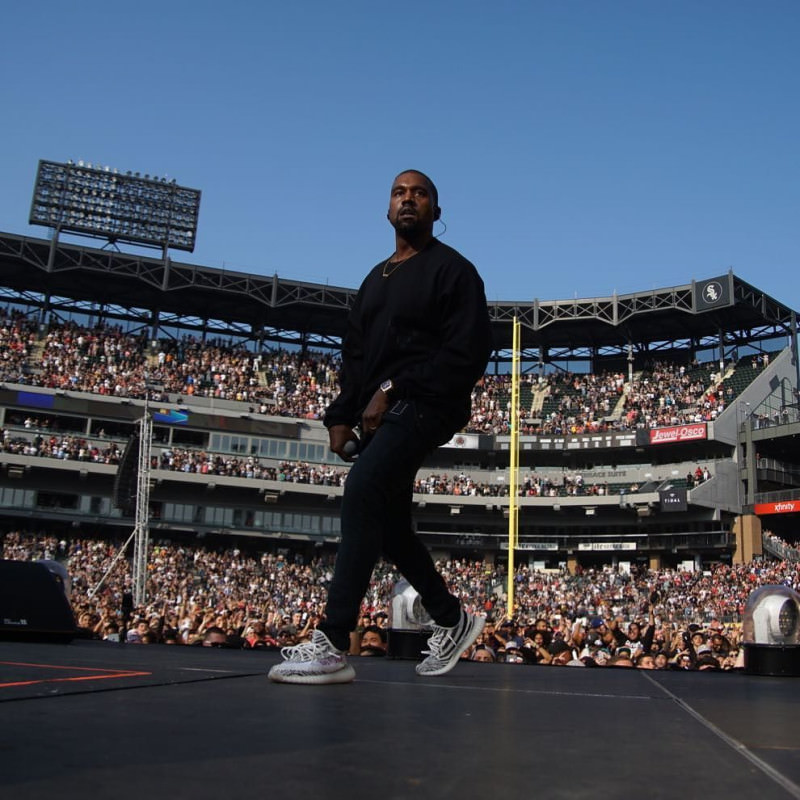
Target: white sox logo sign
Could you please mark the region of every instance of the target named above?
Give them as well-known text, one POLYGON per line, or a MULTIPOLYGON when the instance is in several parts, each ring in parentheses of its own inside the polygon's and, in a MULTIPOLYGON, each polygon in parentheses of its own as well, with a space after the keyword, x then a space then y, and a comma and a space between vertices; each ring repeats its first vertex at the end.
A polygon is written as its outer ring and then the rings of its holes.
POLYGON ((723 292, 721 284, 716 281, 710 281, 703 289, 703 298, 708 305, 713 305, 719 302, 723 296, 723 292))

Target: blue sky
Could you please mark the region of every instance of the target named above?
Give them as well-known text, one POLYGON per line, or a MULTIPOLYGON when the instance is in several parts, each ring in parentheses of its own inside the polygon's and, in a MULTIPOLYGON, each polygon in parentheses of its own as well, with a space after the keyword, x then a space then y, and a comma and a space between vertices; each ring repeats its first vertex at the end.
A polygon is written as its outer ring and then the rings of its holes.
POLYGON ((393 237, 385 215, 394 174, 410 166, 428 172, 438 184, 446 231, 442 238, 476 263, 485 280, 488 300, 552 300, 649 290, 725 273, 728 269, 792 307, 800 309, 800 2, 592 0, 346 2, 149 2, 33 0, 4 6, 0 69, 2 189, 0 193, 0 231, 42 237, 48 232, 27 222, 38 159, 84 161, 171 178, 203 192, 195 252, 172 252, 177 261, 356 288, 371 265, 393 253, 393 237))

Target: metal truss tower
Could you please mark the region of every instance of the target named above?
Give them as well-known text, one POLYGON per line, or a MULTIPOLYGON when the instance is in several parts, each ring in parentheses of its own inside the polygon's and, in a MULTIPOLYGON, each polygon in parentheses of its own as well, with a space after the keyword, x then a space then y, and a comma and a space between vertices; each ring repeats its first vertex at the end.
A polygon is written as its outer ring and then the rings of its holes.
POLYGON ((151 445, 153 424, 149 409, 149 405, 146 398, 143 416, 139 423, 140 429, 137 480, 135 522, 134 533, 134 551, 132 565, 133 599, 136 606, 144 605, 146 598, 147 568, 147 560, 149 537, 149 516, 151 445))

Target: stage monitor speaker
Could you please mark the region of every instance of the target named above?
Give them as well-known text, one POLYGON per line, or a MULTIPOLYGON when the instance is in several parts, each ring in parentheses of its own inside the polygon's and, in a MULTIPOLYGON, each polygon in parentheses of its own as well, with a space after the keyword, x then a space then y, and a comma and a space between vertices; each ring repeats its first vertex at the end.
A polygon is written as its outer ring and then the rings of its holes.
POLYGON ((54 642, 68 643, 76 635, 75 619, 68 600, 61 577, 49 569, 46 563, 0 560, 0 640, 54 642))

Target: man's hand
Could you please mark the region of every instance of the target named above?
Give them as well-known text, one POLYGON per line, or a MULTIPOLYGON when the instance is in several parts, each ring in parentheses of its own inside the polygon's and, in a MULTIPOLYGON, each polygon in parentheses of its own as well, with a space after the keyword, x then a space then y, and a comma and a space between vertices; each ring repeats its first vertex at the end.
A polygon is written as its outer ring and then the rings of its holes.
POLYGON ((383 390, 377 389, 364 411, 362 415, 362 431, 365 436, 373 436, 381 424, 384 413, 389 409, 389 397, 383 390))
POLYGON ((351 461, 352 457, 344 453, 344 447, 348 441, 356 441, 357 439, 352 428, 346 425, 334 425, 329 428, 329 445, 331 450, 338 455, 345 461, 351 461))

